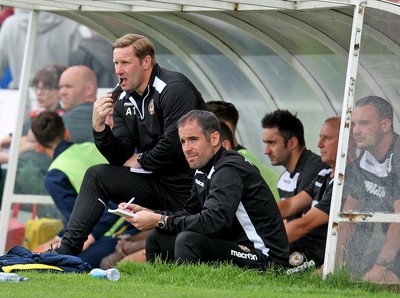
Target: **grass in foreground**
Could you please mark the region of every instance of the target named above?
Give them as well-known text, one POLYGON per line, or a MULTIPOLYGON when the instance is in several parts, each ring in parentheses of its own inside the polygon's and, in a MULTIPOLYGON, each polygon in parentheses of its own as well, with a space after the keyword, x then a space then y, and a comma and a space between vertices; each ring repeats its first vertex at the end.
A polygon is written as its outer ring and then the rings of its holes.
POLYGON ((86 274, 62 274, 34 272, 24 272, 19 274, 29 278, 28 282, 14 283, 0 283, 0 297, 104 297, 218 297, 336 297, 400 297, 393 288, 385 288, 376 284, 352 281, 345 272, 338 272, 324 281, 312 270, 300 274, 287 276, 283 273, 270 270, 264 273, 259 273, 249 270, 244 270, 228 264, 215 267, 204 265, 189 265, 179 266, 172 264, 159 263, 154 266, 149 264, 121 263, 117 267, 121 272, 121 279, 117 282, 96 279, 86 274))

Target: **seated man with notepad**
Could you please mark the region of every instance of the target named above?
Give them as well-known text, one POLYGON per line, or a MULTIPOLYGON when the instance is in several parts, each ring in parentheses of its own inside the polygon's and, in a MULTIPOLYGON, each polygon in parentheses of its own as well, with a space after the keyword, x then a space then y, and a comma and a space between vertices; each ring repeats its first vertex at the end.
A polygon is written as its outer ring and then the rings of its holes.
POLYGON ((183 210, 174 212, 168 211, 154 211, 137 204, 120 204, 119 208, 128 209, 135 212, 135 216, 125 219, 143 231, 153 230, 146 240, 146 260, 153 263, 158 259, 175 262, 197 264, 201 262, 209 263, 230 262, 240 267, 264 270, 273 266, 284 267, 288 266, 289 246, 282 218, 273 194, 255 166, 248 162, 244 157, 233 150, 227 151, 222 147, 219 119, 212 113, 207 111, 193 110, 181 117, 177 123, 182 150, 190 167, 196 170, 191 195, 183 210))

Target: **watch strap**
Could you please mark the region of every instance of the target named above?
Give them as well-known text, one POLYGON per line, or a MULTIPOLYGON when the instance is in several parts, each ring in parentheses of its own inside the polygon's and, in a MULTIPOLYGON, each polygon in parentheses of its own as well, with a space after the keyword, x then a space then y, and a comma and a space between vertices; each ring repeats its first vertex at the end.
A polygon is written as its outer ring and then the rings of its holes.
POLYGON ((160 220, 158 222, 158 227, 163 230, 166 230, 167 227, 165 219, 166 215, 164 214, 162 214, 160 220))

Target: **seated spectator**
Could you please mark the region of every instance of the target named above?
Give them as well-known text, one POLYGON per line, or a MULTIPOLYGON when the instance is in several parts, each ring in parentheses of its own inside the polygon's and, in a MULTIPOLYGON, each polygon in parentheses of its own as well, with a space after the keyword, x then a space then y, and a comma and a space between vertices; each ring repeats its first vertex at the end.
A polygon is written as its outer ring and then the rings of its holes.
MULTIPOLYGON (((38 142, 38 147, 39 151, 43 152, 53 160, 49 168, 45 178, 45 185, 55 204, 67 222, 69 219, 86 170, 91 166, 102 163, 107 163, 107 161, 100 153, 94 144, 89 142, 80 144, 76 144, 69 142, 69 131, 64 126, 62 118, 55 112, 43 112, 32 120, 32 130, 38 142)), ((117 223, 125 225, 118 215, 109 214, 106 209, 103 215, 85 243, 83 252, 79 256, 94 267, 98 267, 102 258, 113 251, 117 242, 116 238, 103 236, 117 223)), ((108 207, 114 209, 117 207, 115 203, 110 202, 108 207)), ((50 242, 55 244, 59 242, 60 236, 50 242)), ((45 243, 44 248, 50 248, 45 243)), ((62 236, 63 230, 58 235, 62 236)), ((38 249, 43 250, 43 246, 38 249)))
POLYGON ((32 151, 36 149, 36 141, 33 134, 29 133, 31 121, 39 114, 44 111, 56 111, 59 115, 63 115, 64 111, 60 103, 58 85, 58 81, 62 73, 67 67, 64 65, 59 65, 49 65, 42 68, 36 73, 33 79, 32 84, 34 88, 37 101, 38 108, 30 112, 27 119, 24 123, 20 147, 20 152, 28 151, 28 150, 32 151))
MULTIPOLYGON (((43 195, 47 193, 43 183, 45 174, 52 160, 44 154, 36 151, 37 142, 33 134, 30 130, 30 124, 33 118, 34 118, 43 111, 56 111, 62 116, 63 110, 61 107, 58 92, 58 81, 62 72, 66 69, 65 65, 54 64, 45 66, 37 71, 33 77, 32 86, 35 92, 38 108, 29 112, 25 119, 22 131, 22 135, 20 141, 20 147, 15 187, 15 192, 19 194, 34 194, 43 195)), ((1 141, 1 145, 5 147, 9 147, 12 139, 11 134, 1 141)), ((45 215, 43 211, 50 206, 43 206, 38 207, 38 214, 45 215)))
POLYGON ((96 99, 97 93, 97 84, 96 75, 89 67, 82 65, 68 67, 61 75, 59 82, 59 95, 65 112, 63 119, 66 127, 70 132, 70 138, 71 142, 79 143, 86 142, 94 142, 93 133, 92 121, 93 107, 93 103, 96 99))
MULTIPOLYGON (((136 204, 130 204, 126 207, 135 213, 134 217, 125 219, 143 231, 154 229, 147 238, 146 247, 146 260, 153 263, 158 256, 162 260, 175 261, 180 263, 217 262, 230 262, 241 267, 265 270, 273 265, 286 266, 288 258, 288 244, 284 226, 275 200, 268 186, 262 178, 258 170, 235 151, 227 151, 221 147, 219 119, 212 113, 207 111, 193 110, 179 119, 177 123, 180 142, 190 168, 196 169, 191 196, 182 211, 170 212, 155 212, 136 204)), ((118 207, 123 208, 126 203, 121 203, 118 207)))
POLYGON ((207 105, 207 109, 212 112, 217 116, 219 120, 226 123, 231 130, 233 137, 233 148, 239 153, 244 156, 247 160, 255 165, 259 170, 262 176, 272 191, 274 196, 278 201, 279 195, 277 187, 279 176, 279 174, 266 165, 260 162, 256 156, 246 148, 239 144, 236 138, 236 129, 239 118, 239 114, 236 108, 232 103, 221 101, 210 101, 206 103, 207 105))
POLYGON ((303 190, 294 196, 278 202, 279 209, 283 218, 287 218, 304 210, 308 210, 302 217, 296 218, 291 220, 285 224, 287 235, 290 245, 290 252, 289 263, 293 268, 289 269, 288 272, 295 272, 315 266, 318 267, 322 266, 324 262, 325 249, 330 208, 333 186, 333 181, 336 162, 336 158, 340 126, 340 117, 334 117, 326 120, 322 126, 320 133, 319 147, 322 161, 329 165, 329 168, 322 169, 310 184, 303 190))
MULTIPOLYGON (((58 85, 58 81, 62 73, 67 67, 64 65, 48 65, 38 70, 35 74, 32 83, 33 89, 34 87, 38 108, 29 112, 29 114, 25 117, 20 144, 20 152, 36 150, 36 142, 33 135, 28 133, 32 119, 38 115, 41 111, 56 111, 61 115, 63 114, 63 110, 60 104, 58 85)), ((11 134, 9 136, 3 139, 1 143, 3 147, 9 147, 11 143, 11 134)))
POLYGON ((23 135, 27 132, 30 127, 31 120, 39 114, 44 111, 56 111, 59 115, 63 115, 64 113, 63 109, 60 103, 58 83, 62 73, 66 70, 67 66, 59 64, 52 65, 48 65, 38 70, 35 74, 32 83, 33 89, 34 87, 38 109, 32 110, 29 114, 29 122, 24 124, 23 135))
POLYGON ((110 42, 94 31, 91 31, 92 37, 82 39, 78 49, 71 53, 69 60, 69 66, 80 65, 85 65, 94 71, 96 75, 98 88, 113 88, 118 82, 116 74, 115 76, 114 63, 110 58, 113 54, 112 43, 110 42))

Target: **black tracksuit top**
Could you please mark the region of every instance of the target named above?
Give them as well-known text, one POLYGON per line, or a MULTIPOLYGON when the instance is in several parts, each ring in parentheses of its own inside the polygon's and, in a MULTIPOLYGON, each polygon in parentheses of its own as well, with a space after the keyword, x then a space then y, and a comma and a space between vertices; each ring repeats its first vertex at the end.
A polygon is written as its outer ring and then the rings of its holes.
POLYGON ((102 133, 94 132, 95 141, 99 150, 112 165, 123 165, 128 158, 135 152, 142 153, 141 164, 144 169, 152 171, 158 177, 161 182, 175 192, 189 193, 192 183, 193 172, 189 167, 182 150, 176 125, 177 120, 186 113, 194 109, 206 110, 206 105, 200 93, 186 76, 180 73, 167 70, 155 64, 147 89, 142 96, 135 92, 123 92, 115 104, 113 116, 114 122, 112 132, 108 125, 102 133))
POLYGON ((289 253, 288 241, 284 225, 276 202, 272 193, 260 174, 256 167, 247 162, 243 156, 233 151, 227 151, 222 147, 204 168, 196 171, 194 178, 191 196, 184 207, 184 211, 173 212, 169 215, 167 226, 169 230, 178 233, 184 230, 192 231, 244 245, 249 247, 258 249, 277 263, 286 264, 289 253))

